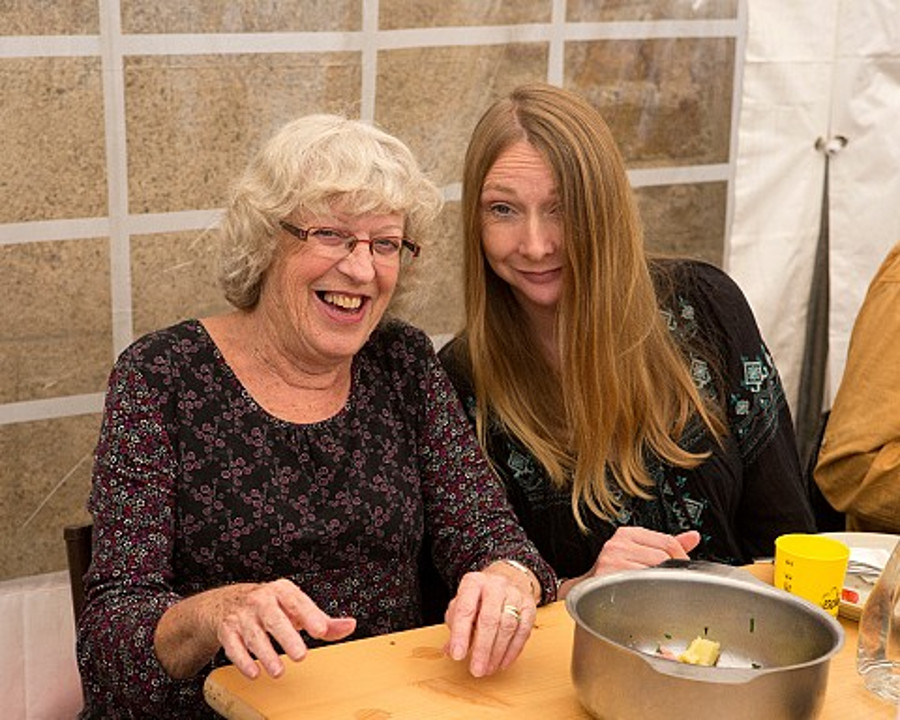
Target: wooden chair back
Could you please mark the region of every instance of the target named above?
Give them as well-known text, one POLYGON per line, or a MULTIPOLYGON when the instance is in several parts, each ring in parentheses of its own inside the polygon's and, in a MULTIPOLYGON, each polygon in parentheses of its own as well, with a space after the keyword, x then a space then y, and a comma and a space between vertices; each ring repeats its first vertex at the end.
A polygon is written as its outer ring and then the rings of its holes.
POLYGON ((77 626, 84 604, 84 577, 90 565, 92 554, 92 539, 93 523, 64 526, 63 532, 66 548, 69 574, 72 593, 73 612, 77 626))

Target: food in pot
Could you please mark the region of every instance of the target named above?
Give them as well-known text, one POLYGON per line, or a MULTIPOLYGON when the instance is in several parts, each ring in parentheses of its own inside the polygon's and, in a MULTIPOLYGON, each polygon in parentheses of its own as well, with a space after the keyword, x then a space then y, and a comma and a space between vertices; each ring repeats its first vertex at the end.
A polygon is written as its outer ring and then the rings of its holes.
POLYGON ((719 658, 720 650, 720 643, 698 636, 693 640, 685 651, 676 658, 681 662, 694 665, 707 666, 714 666, 719 658))
POLYGON ((713 666, 717 663, 720 653, 720 643, 698 636, 690 644, 681 654, 677 654, 664 645, 657 645, 656 655, 657 654, 667 659, 693 665, 704 666, 713 666))

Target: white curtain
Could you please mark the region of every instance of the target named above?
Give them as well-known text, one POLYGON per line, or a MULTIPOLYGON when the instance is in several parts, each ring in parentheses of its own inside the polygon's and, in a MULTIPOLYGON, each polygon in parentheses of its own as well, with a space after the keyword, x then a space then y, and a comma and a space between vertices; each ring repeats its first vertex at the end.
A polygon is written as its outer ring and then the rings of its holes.
POLYGON ((748 34, 744 62, 732 226, 724 264, 746 292, 784 380, 792 408, 796 410, 804 352, 808 298, 819 229, 826 161, 823 149, 815 149, 820 138, 834 151, 829 160, 830 291, 829 366, 824 389, 824 406, 829 406, 843 372, 850 330, 870 280, 890 248, 900 239, 900 0, 748 0, 748 34), (846 138, 845 147, 836 138, 846 138))

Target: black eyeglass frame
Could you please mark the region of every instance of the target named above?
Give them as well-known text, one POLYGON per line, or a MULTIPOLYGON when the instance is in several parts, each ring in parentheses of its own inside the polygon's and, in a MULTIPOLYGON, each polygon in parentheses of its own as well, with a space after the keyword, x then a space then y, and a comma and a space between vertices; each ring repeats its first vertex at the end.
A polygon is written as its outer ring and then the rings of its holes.
MULTIPOLYGON (((371 238, 367 240, 363 240, 352 234, 332 227, 319 227, 301 228, 285 221, 278 222, 283 230, 302 241, 306 241, 310 234, 318 230, 331 230, 344 238, 344 245, 349 256, 360 242, 369 245, 370 254, 374 257, 375 253, 373 243, 377 238, 371 238)), ((402 257, 402 252, 404 248, 409 251, 410 259, 418 257, 421 251, 421 246, 407 238, 401 237, 397 255, 402 257)), ((381 257, 392 257, 388 256, 381 255, 381 257)))

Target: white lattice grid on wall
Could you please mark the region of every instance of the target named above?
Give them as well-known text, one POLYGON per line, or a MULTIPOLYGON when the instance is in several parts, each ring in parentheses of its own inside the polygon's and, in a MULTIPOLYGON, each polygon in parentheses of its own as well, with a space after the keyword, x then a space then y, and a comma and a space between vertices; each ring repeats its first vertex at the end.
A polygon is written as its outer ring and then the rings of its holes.
MULTIPOLYGON (((100 9, 100 35, 4 37, 0 49, 0 58, 100 56, 102 63, 109 216, 0 224, 0 245, 7 244, 109 237, 113 342, 112 359, 133 340, 130 256, 130 239, 133 235, 200 230, 216 222, 219 212, 214 210, 137 214, 128 213, 124 72, 123 57, 130 55, 158 55, 292 53, 302 46, 306 52, 353 51, 362 53, 361 118, 370 121, 374 118, 378 50, 546 42, 549 47, 547 82, 561 86, 564 75, 564 50, 566 42, 607 39, 628 40, 658 38, 735 38, 735 54, 729 163, 632 170, 629 175, 634 188, 685 183, 724 182, 728 184, 725 243, 727 252, 736 151, 737 123, 740 103, 742 63, 747 24, 747 0, 739 0, 736 20, 671 20, 636 22, 566 22, 566 0, 553 0, 550 22, 507 26, 451 27, 381 30, 378 26, 379 0, 362 0, 362 29, 355 32, 324 32, 134 35, 121 32, 120 0, 98 0, 100 9)), ((103 400, 102 392, 0 404, 0 424, 20 423, 101 412, 103 400)), ((442 188, 446 199, 457 200, 461 191, 458 183, 442 188)))

